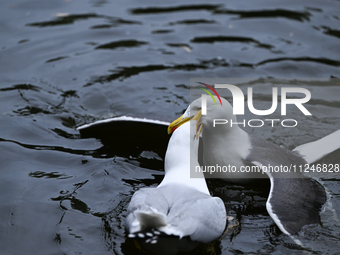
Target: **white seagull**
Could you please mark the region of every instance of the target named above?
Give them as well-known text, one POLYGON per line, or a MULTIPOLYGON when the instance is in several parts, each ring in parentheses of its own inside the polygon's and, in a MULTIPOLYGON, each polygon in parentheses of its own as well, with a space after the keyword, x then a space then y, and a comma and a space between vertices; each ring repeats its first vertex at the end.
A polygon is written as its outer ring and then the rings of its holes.
POLYGON ((179 252, 191 250, 196 247, 199 242, 206 243, 211 242, 219 238, 223 233, 226 227, 227 216, 225 206, 221 199, 210 195, 203 173, 199 178, 190 178, 190 166, 193 167, 198 164, 197 157, 198 141, 195 137, 195 121, 190 121, 177 129, 171 136, 166 153, 164 166, 165 174, 163 181, 155 188, 143 188, 137 191, 132 197, 129 205, 127 209, 126 226, 129 238, 139 239, 143 247, 151 252, 165 254, 175 254, 179 252), (190 133, 190 127, 193 129, 190 133))
MULTIPOLYGON (((203 129, 202 134, 203 159, 202 157, 203 166, 235 166, 236 172, 223 172, 210 174, 215 178, 221 178, 236 183, 246 183, 260 176, 263 178, 263 173, 242 173, 238 170, 247 166, 264 170, 270 166, 275 167, 296 165, 298 167, 318 158, 317 156, 308 157, 309 150, 317 144, 309 144, 299 147, 294 151, 290 151, 244 131, 236 125, 217 125, 213 126, 213 119, 226 119, 230 121, 237 122, 236 118, 233 114, 232 108, 228 101, 222 98, 222 105, 216 105, 211 98, 207 98, 207 111, 206 115, 202 115, 201 106, 201 99, 199 98, 191 103, 183 115, 176 120, 172 122, 168 128, 168 133, 172 132, 186 122, 193 118, 198 119, 197 124, 199 129, 203 129), (302 152, 300 156, 299 151, 302 152)), ((269 196, 266 203, 268 213, 283 233, 290 235, 296 234, 304 225, 316 223, 320 223, 320 211, 327 198, 325 190, 323 186, 313 179, 307 178, 300 172, 300 168, 295 172, 266 172, 270 180, 271 185, 269 196)), ((328 140, 323 137, 323 141, 328 140)))

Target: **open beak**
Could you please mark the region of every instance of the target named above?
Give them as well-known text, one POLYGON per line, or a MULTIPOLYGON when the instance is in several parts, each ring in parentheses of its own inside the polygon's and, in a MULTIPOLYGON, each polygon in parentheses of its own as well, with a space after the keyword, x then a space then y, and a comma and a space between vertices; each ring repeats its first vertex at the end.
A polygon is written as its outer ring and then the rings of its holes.
POLYGON ((200 110, 193 116, 185 118, 183 118, 183 115, 181 116, 170 124, 168 127, 168 134, 170 134, 175 131, 178 127, 187 122, 191 120, 196 120, 196 133, 195 135, 197 140, 202 130, 203 125, 200 122, 200 121, 202 114, 201 110, 200 110))

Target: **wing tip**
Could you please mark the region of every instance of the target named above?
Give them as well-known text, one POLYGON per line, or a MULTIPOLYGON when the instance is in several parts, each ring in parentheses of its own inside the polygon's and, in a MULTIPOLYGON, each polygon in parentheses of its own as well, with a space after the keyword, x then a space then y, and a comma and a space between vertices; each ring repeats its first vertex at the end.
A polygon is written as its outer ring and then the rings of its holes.
POLYGON ((156 229, 152 228, 148 228, 143 230, 128 234, 127 237, 133 239, 137 239, 146 243, 155 244, 158 242, 158 238, 165 235, 164 233, 156 229))
MULTIPOLYGON (((282 196, 284 200, 281 199, 281 195, 278 199, 278 192, 272 192, 275 185, 275 179, 272 178, 271 191, 266 204, 267 210, 271 217, 282 232, 289 235, 297 234, 303 226, 314 224, 321 224, 320 215, 322 209, 327 201, 327 194, 323 186, 317 181, 311 178, 301 178, 291 187, 295 188, 299 188, 299 190, 295 190, 290 194, 286 194, 282 196)), ((291 182, 297 179, 285 179, 291 182)))
POLYGON ((166 227, 162 227, 165 229, 153 228, 148 228, 135 232, 127 234, 127 237, 132 239, 136 239, 145 243, 150 244, 154 244, 158 243, 159 239, 162 238, 178 238, 178 240, 182 240, 183 236, 175 231, 175 232, 168 229, 170 228, 166 227))

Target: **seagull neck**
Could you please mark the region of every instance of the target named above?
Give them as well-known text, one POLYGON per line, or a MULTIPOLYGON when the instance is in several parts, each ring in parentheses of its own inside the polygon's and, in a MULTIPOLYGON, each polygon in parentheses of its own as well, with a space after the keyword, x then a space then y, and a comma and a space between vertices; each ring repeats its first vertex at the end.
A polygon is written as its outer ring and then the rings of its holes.
POLYGON ((199 167, 197 159, 197 152, 195 152, 189 148, 185 148, 185 151, 182 147, 182 149, 172 154, 168 153, 165 159, 165 175, 163 180, 158 187, 161 187, 170 184, 179 184, 187 186, 207 194, 210 194, 205 181, 203 172, 196 172, 194 177, 190 176, 192 175, 190 171, 195 171, 197 165, 199 167))

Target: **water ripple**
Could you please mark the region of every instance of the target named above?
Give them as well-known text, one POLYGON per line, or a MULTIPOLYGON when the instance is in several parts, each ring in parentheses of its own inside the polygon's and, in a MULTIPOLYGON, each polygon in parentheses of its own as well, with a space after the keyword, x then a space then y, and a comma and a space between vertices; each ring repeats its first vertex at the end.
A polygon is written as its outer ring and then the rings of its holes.
POLYGON ((105 75, 93 78, 92 80, 85 85, 84 84, 85 87, 93 85, 95 83, 105 83, 118 79, 125 79, 129 77, 137 75, 141 73, 150 72, 160 71, 165 70, 182 70, 191 71, 199 69, 205 69, 209 68, 209 63, 205 63, 201 62, 203 63, 192 64, 188 63, 187 64, 165 65, 161 64, 155 65, 133 66, 127 67, 119 67, 115 70, 111 72, 113 72, 113 74, 105 75))
POLYGON ((312 62, 338 67, 336 66, 340 66, 340 61, 338 60, 334 60, 326 58, 320 57, 321 58, 305 57, 283 57, 281 58, 274 58, 265 60, 260 62, 255 65, 256 66, 264 65, 268 63, 286 61, 305 62, 312 62))
POLYGON ((176 24, 184 25, 188 25, 205 24, 214 24, 218 22, 214 20, 198 19, 187 19, 185 20, 181 20, 173 22, 170 22, 169 25, 178 25, 176 24))
POLYGON ((217 9, 213 12, 216 14, 227 14, 238 15, 239 20, 240 19, 261 18, 284 18, 303 22, 304 21, 309 21, 310 19, 311 14, 309 12, 305 11, 295 11, 283 9, 278 9, 256 10, 249 10, 245 11, 235 10, 229 10, 217 9))
POLYGON ((107 20, 109 24, 105 24, 105 26, 101 25, 91 27, 94 29, 99 28, 104 28, 122 25, 141 24, 141 22, 112 17, 103 15, 99 15, 94 13, 76 14, 70 14, 66 13, 64 14, 58 14, 56 15, 58 16, 53 19, 54 20, 29 23, 25 24, 28 26, 39 27, 47 27, 65 25, 71 25, 77 21, 90 19, 95 18, 101 18, 107 20))
POLYGON ((124 48, 139 47, 139 46, 148 44, 148 42, 141 41, 135 40, 122 40, 118 41, 115 41, 97 46, 95 49, 108 49, 112 50, 118 48, 124 48))
POLYGON ((229 36, 224 36, 221 35, 217 36, 206 36, 196 37, 190 41, 193 43, 206 43, 225 42, 235 42, 248 43, 246 44, 252 43, 256 45, 258 47, 262 48, 271 49, 275 47, 273 45, 267 44, 262 43, 254 39, 249 37, 229 36))
POLYGON ((176 6, 160 7, 156 7, 136 8, 130 9, 131 14, 152 14, 167 13, 185 11, 198 11, 203 10, 210 11, 214 11, 223 5, 202 4, 198 5, 182 5, 176 6))
POLYGON ((333 36, 339 38, 340 38, 340 30, 334 29, 332 29, 326 26, 322 26, 322 27, 324 30, 324 32, 323 33, 327 35, 333 36))
POLYGON ((16 84, 6 88, 1 88, 0 91, 4 91, 21 90, 29 90, 38 92, 42 89, 39 87, 34 85, 28 84, 16 84))

